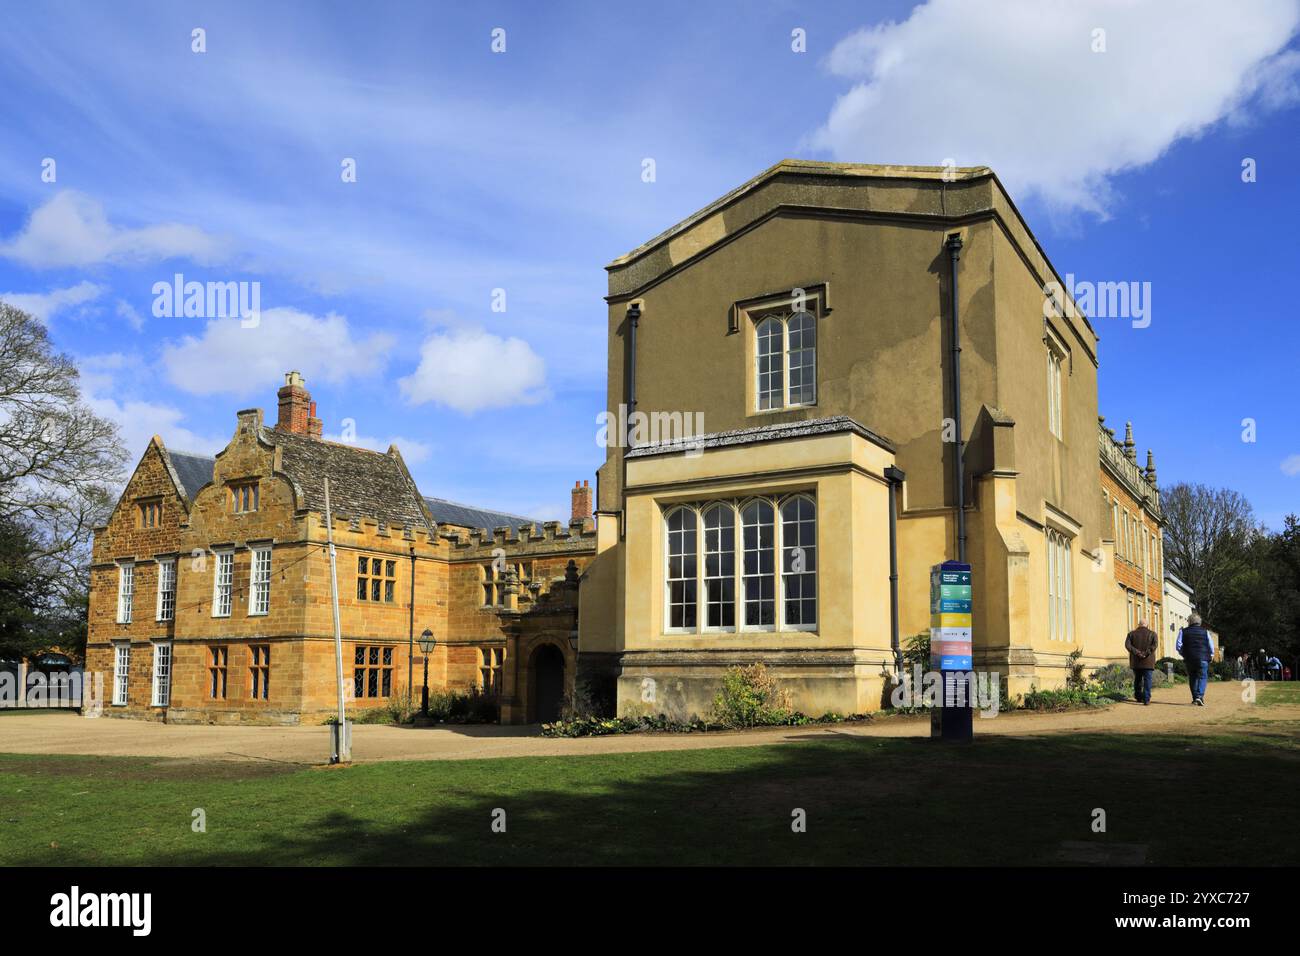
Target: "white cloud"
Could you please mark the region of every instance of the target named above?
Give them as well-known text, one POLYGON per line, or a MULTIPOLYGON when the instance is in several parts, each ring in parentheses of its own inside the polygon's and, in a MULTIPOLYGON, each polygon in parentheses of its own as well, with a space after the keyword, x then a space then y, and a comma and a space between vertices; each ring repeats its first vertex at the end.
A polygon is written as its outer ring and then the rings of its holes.
POLYGON ((1186 0, 1173 9, 1164 4, 1133 4, 1108 0, 1011 0, 993 5, 963 0, 930 0, 901 23, 889 22, 854 33, 837 44, 828 58, 831 72, 856 81, 837 101, 812 142, 844 161, 939 165, 950 158, 960 166, 991 165, 1014 195, 1038 194, 1052 207, 1107 216, 1111 175, 1150 164, 1179 139, 1195 136, 1221 119, 1240 121, 1249 109, 1269 110, 1294 101, 1300 57, 1281 50, 1300 24, 1298 0, 1262 0, 1248 4, 1226 4, 1218 0, 1186 0), (1095 28, 1105 29, 1105 52, 1092 52, 1095 28))
POLYGON ((177 223, 166 223, 135 228, 115 226, 109 222, 101 203, 77 191, 63 190, 34 211, 23 229, 9 240, 0 241, 0 255, 34 268, 82 267, 103 263, 141 263, 180 257, 204 264, 221 261, 227 254, 225 243, 196 227, 177 223))
POLYGON ((1281 469, 1285 475, 1294 477, 1300 474, 1300 454, 1293 454, 1284 459, 1281 464, 1281 469))
POLYGON ((123 443, 128 452, 127 471, 133 468, 153 435, 158 434, 169 449, 207 453, 213 453, 226 445, 230 436, 200 434, 183 425, 185 414, 179 408, 159 402, 126 397, 114 398, 109 395, 122 395, 132 390, 134 384, 150 382, 148 370, 139 355, 122 353, 105 353, 78 358, 80 383, 84 401, 94 412, 118 424, 123 443))
POLYGON ((116 314, 130 325, 136 331, 141 331, 144 326, 144 319, 132 305, 123 299, 118 299, 116 303, 116 314))
POLYGON ((309 382, 318 380, 333 383, 371 376, 382 371, 394 341, 391 335, 376 333, 364 339, 355 338, 346 318, 332 312, 320 318, 293 308, 281 307, 261 311, 259 325, 245 328, 239 319, 210 319, 200 336, 187 336, 164 347, 161 358, 168 380, 183 391, 203 395, 223 393, 239 396, 263 392, 269 383, 279 382, 286 370, 300 369, 309 382))
POLYGON ((426 339, 421 347, 420 362, 414 373, 399 380, 402 392, 412 404, 438 403, 466 413, 540 402, 547 397, 545 362, 526 341, 515 337, 503 338, 478 328, 460 328, 437 332, 426 339))
POLYGON ((74 286, 52 290, 47 293, 0 293, 0 300, 32 316, 42 323, 47 324, 60 310, 82 304, 98 298, 104 291, 102 287, 87 281, 83 281, 74 286))

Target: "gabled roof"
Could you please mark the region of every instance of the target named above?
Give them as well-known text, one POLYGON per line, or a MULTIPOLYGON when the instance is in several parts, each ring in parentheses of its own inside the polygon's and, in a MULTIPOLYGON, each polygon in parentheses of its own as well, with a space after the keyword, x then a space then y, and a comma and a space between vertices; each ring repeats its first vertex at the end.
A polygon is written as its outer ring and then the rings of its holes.
POLYGON ((187 452, 175 451, 164 448, 164 452, 169 459, 183 490, 185 496, 191 503, 202 486, 212 481, 215 459, 211 456, 187 452))
POLYGON ((314 512, 324 512, 325 478, 330 480, 331 512, 349 517, 370 517, 391 526, 428 526, 428 520, 417 489, 397 452, 382 453, 350 445, 263 427, 262 439, 281 448, 281 468, 303 494, 298 506, 314 512))
MULTIPOLYGON (((373 518, 395 527, 429 527, 429 521, 466 528, 482 528, 489 531, 506 525, 516 532, 520 526, 543 523, 535 519, 421 495, 396 449, 383 453, 359 447, 262 427, 261 439, 281 448, 281 468, 303 496, 298 506, 318 513, 324 510, 324 478, 329 477, 332 512, 349 517, 373 518)), ((159 442, 159 447, 187 501, 192 503, 197 493, 212 480, 215 457, 195 453, 169 450, 159 442)))
POLYGON ((512 514, 483 509, 446 500, 425 496, 424 501, 436 522, 471 529, 480 528, 491 531, 498 527, 508 526, 516 533, 521 526, 531 524, 541 525, 542 521, 512 514))

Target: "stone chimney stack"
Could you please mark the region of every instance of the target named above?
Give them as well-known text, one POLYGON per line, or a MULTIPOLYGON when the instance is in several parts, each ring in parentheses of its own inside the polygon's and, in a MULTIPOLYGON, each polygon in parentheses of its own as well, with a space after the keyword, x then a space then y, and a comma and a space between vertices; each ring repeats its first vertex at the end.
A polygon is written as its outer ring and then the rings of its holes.
POLYGON ((575 521, 581 521, 592 517, 593 507, 592 489, 588 486, 588 481, 583 480, 580 485, 575 480, 575 485, 571 492, 572 502, 572 510, 571 519, 575 521))
POLYGON ((295 370, 285 374, 285 383, 278 391, 278 418, 276 429, 280 431, 317 438, 322 436, 322 421, 316 417, 316 407, 310 396, 300 372, 295 370))

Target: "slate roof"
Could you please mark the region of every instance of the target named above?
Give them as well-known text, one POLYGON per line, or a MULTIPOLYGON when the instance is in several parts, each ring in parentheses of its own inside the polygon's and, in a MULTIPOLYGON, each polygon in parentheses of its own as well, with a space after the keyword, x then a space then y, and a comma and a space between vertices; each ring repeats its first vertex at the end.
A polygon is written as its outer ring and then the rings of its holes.
POLYGON ((192 502, 197 492, 206 484, 212 481, 215 459, 210 456, 186 452, 166 450, 167 455, 181 483, 186 497, 192 502))
POLYGON ((540 526, 543 522, 534 519, 506 513, 482 509, 438 498, 433 498, 425 496, 424 500, 436 522, 472 529, 479 528, 491 531, 498 527, 509 526, 515 533, 522 525, 533 524, 540 526))
POLYGON ((750 444, 759 442, 806 437, 848 431, 858 435, 892 453, 895 449, 892 442, 866 428, 849 416, 830 417, 772 424, 707 434, 691 438, 649 443, 631 448, 627 453, 628 458, 648 457, 656 455, 680 453, 701 447, 705 449, 750 444))

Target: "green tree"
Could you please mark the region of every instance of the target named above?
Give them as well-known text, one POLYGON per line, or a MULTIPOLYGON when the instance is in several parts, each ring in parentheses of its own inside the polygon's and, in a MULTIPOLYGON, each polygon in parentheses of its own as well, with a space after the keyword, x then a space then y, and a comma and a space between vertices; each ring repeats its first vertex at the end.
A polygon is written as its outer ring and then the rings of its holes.
POLYGON ((77 369, 70 359, 54 350, 44 326, 27 313, 0 302, 0 646, 28 654, 54 644, 84 646, 84 620, 92 530, 109 515, 126 459, 115 424, 95 414, 82 400, 77 369))

